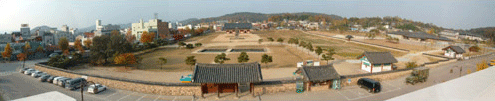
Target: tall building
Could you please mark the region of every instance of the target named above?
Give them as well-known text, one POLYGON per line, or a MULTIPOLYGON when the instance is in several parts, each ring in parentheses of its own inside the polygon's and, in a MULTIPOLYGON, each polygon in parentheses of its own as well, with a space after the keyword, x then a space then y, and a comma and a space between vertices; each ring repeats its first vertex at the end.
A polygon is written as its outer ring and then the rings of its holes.
POLYGON ((132 23, 132 35, 137 36, 135 37, 139 40, 140 39, 143 32, 146 31, 149 33, 153 32, 156 33, 157 33, 155 37, 156 38, 167 38, 171 37, 169 34, 169 29, 168 25, 170 25, 166 22, 162 22, 162 20, 158 19, 152 19, 148 21, 150 22, 143 22, 143 21, 141 18, 140 21, 137 23, 132 23), (160 36, 162 37, 159 37, 160 36))
POLYGON ((94 32, 96 36, 106 35, 110 35, 111 31, 115 30, 119 31, 120 29, 120 25, 111 25, 113 24, 103 25, 101 24, 101 20, 98 20, 97 18, 96 23, 96 30, 94 32))
POLYGON ((68 32, 69 32, 69 27, 66 25, 62 25, 61 30, 61 31, 68 32))
POLYGON ((30 35, 30 28, 28 24, 21 24, 21 28, 20 29, 21 35, 28 36, 30 35))

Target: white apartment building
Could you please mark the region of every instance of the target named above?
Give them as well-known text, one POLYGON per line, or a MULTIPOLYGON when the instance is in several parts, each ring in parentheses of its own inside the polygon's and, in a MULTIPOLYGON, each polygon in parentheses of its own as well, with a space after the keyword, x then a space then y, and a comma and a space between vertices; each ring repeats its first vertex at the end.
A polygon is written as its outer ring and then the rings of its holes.
POLYGON ((137 23, 132 23, 132 28, 131 26, 132 31, 132 35, 136 36, 137 41, 138 40, 140 39, 143 32, 145 31, 149 33, 153 32, 157 33, 155 37, 156 38, 160 38, 157 36, 162 35, 166 35, 167 37, 171 37, 169 34, 169 29, 168 25, 170 25, 166 22, 162 22, 162 20, 158 19, 152 19, 148 21, 150 22, 144 22, 141 18, 140 21, 137 23))

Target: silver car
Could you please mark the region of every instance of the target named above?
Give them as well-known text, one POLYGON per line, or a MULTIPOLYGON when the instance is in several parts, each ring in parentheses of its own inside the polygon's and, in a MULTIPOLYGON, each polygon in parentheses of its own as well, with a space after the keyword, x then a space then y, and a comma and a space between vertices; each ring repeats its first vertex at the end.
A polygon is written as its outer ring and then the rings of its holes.
POLYGON ((46 75, 46 73, 39 71, 35 71, 35 72, 31 74, 31 76, 37 78, 41 76, 42 75, 46 75))
POLYGON ((34 72, 37 70, 33 69, 29 69, 25 71, 24 74, 28 75, 32 75, 30 74, 34 72))

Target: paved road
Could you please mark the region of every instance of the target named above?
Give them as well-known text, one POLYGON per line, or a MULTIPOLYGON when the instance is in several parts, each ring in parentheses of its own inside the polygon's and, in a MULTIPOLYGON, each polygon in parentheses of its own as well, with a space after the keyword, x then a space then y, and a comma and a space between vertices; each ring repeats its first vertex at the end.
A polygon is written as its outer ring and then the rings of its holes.
MULTIPOLYGON (((19 73, 17 68, 22 67, 22 64, 15 62, 10 63, 0 63, 1 70, 0 73, 0 91, 3 95, 5 100, 11 100, 39 94, 48 92, 53 91, 57 91, 79 100, 81 99, 81 94, 79 89, 75 91, 68 90, 50 83, 43 82, 39 82, 37 78, 34 78, 30 76, 19 73)), ((84 99, 88 101, 159 101, 182 100, 193 100, 193 96, 168 96, 148 94, 141 93, 116 89, 108 88, 107 90, 102 92, 98 94, 90 94, 84 91, 84 99)), ((35 61, 26 61, 26 66, 29 67, 34 66, 34 63, 41 61, 47 61, 45 60, 37 60, 35 61)), ((83 90, 86 91, 87 87, 83 90)))

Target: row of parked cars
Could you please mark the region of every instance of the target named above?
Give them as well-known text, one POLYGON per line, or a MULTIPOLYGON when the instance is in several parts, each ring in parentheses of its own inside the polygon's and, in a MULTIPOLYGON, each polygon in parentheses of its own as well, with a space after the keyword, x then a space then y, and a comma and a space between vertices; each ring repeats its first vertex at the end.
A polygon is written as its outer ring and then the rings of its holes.
MULTIPOLYGON (((86 83, 86 79, 82 78, 71 78, 59 76, 53 76, 48 74, 44 72, 39 71, 34 69, 28 68, 24 68, 20 70, 20 73, 26 74, 38 79, 41 82, 45 82, 52 83, 63 88, 73 90, 81 88, 81 84, 82 84, 86 83)), ((90 85, 89 86, 87 92, 95 94, 106 90, 106 86, 104 86, 100 84, 94 84, 90 85)))

